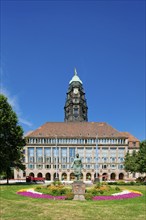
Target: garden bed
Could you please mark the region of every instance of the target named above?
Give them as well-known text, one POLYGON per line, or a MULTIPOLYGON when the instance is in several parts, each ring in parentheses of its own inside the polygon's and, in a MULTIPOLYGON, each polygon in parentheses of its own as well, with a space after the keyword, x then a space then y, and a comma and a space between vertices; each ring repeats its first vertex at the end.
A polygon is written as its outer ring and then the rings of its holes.
MULTIPOLYGON (((74 196, 72 192, 72 190, 71 186, 66 187, 63 185, 59 183, 60 184, 53 183, 53 184, 46 186, 40 186, 30 189, 22 189, 17 192, 20 195, 29 197, 34 198, 40 198, 58 200, 72 200, 74 196)), ((98 184, 91 187, 88 187, 86 188, 85 197, 86 200, 112 200, 127 199, 137 197, 142 195, 140 192, 127 190, 121 190, 118 186, 112 187, 108 185, 98 184)))

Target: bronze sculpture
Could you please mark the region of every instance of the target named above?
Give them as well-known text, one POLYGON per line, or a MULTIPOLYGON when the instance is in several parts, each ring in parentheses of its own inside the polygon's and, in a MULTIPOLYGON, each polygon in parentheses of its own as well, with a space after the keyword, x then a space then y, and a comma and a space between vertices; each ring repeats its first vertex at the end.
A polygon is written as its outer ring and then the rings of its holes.
POLYGON ((76 177, 76 180, 80 180, 81 174, 81 170, 83 166, 82 163, 81 158, 79 158, 79 154, 76 154, 76 158, 75 156, 74 160, 71 166, 71 168, 75 169, 74 170, 74 173, 76 177))

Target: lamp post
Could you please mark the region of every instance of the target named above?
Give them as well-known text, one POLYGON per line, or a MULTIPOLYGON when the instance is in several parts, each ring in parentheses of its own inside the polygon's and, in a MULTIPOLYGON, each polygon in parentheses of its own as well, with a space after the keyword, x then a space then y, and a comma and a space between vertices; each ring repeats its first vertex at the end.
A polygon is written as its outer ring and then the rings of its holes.
POLYGON ((58 160, 57 147, 57 134, 56 137, 56 175, 55 179, 58 180, 57 174, 58 166, 58 160))
POLYGON ((98 177, 97 173, 98 159, 98 136, 96 134, 96 181, 98 177))

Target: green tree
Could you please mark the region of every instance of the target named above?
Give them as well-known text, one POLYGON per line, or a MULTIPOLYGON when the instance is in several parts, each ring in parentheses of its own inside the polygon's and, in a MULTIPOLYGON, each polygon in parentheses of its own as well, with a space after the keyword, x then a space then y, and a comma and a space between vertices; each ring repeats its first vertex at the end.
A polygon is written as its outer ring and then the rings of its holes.
POLYGON ((146 140, 142 141, 140 144, 140 148, 137 156, 138 160, 138 167, 137 172, 142 173, 146 173, 146 140))
POLYGON ((129 150, 127 153, 125 157, 124 164, 125 170, 128 172, 134 173, 137 172, 138 166, 138 162, 137 164, 138 160, 137 155, 138 154, 134 149, 131 155, 129 152, 129 150))
POLYGON ((9 183, 8 180, 10 176, 11 170, 13 168, 19 168, 23 170, 25 169, 25 167, 22 162, 23 160, 23 148, 25 145, 25 140, 23 136, 23 130, 19 124, 18 123, 18 119, 16 114, 13 110, 11 106, 8 102, 6 97, 4 95, 0 94, 0 173, 5 172, 7 177, 7 183, 9 183))

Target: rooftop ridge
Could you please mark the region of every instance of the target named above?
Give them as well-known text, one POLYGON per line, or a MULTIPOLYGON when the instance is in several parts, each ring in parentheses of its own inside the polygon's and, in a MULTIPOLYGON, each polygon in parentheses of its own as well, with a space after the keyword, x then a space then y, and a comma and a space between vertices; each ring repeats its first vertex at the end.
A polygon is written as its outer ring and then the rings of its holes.
POLYGON ((38 128, 26 136, 29 137, 47 137, 47 138, 51 137, 51 138, 55 136, 56 135, 61 138, 62 137, 71 138, 90 138, 96 138, 97 134, 99 138, 127 138, 128 136, 125 132, 125 134, 117 130, 110 125, 105 122, 77 122, 46 122, 46 123, 42 125, 38 128))
POLYGON ((126 131, 122 132, 119 132, 126 135, 127 135, 130 142, 132 139, 132 141, 136 140, 134 141, 139 141, 139 139, 135 137, 135 136, 130 133, 126 131))

